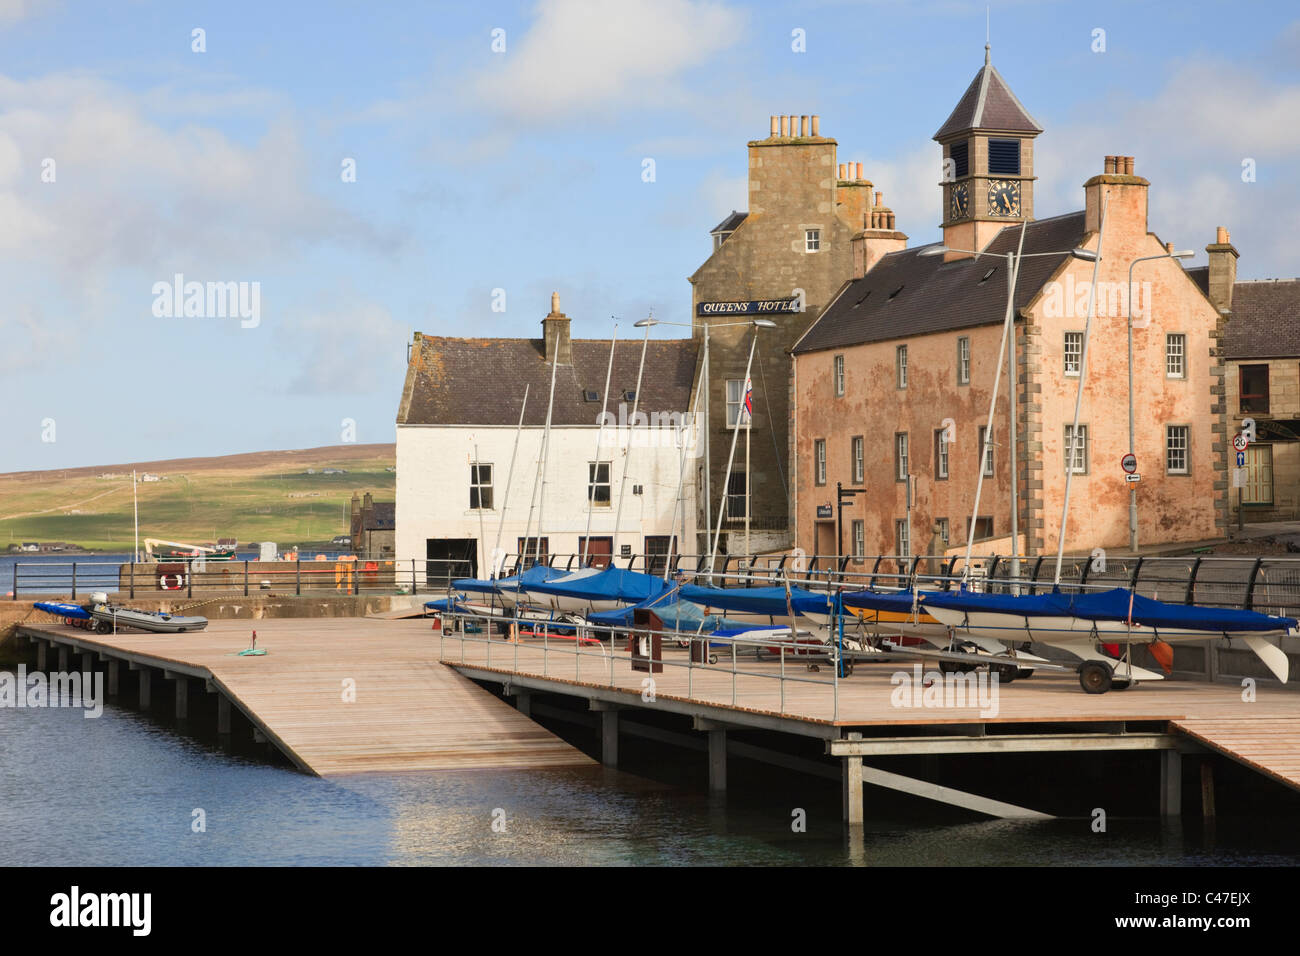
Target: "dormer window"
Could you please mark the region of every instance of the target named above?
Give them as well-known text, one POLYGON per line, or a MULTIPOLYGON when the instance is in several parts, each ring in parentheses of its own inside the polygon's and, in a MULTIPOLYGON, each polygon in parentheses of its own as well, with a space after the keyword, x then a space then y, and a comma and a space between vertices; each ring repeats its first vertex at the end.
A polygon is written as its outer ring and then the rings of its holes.
POLYGON ((593 403, 600 400, 600 395, 598 391, 594 390, 584 390, 584 400, 589 403, 593 403))

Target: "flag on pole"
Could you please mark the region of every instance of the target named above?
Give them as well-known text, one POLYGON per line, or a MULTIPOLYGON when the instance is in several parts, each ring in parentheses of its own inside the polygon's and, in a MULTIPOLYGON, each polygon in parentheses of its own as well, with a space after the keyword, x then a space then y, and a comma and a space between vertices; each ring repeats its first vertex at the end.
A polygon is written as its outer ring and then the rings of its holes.
POLYGON ((745 423, 752 422, 753 407, 752 384, 752 379, 747 379, 743 402, 745 413, 745 423))

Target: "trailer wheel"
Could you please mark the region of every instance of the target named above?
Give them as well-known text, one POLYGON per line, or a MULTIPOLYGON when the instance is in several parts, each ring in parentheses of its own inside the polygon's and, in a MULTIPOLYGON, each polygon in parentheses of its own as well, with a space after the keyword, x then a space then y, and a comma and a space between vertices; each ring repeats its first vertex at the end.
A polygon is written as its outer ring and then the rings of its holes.
POLYGON ((1010 683, 1014 681, 1018 675, 1020 669, 1014 665, 1008 664, 998 664, 992 666, 993 672, 997 674, 1000 683, 1010 683))
POLYGON ((1111 668, 1101 661, 1091 660, 1083 663, 1079 669, 1079 682, 1082 689, 1088 694, 1103 694, 1112 688, 1113 674, 1111 668))
POLYGON ((103 635, 104 634, 109 634, 113 628, 109 621, 100 620, 97 621, 94 629, 96 633, 103 635))
POLYGON ((1030 678, 1034 672, 1032 668, 1018 668, 1016 674, 1016 678, 1021 680, 1030 678))
POLYGON ((1128 679, 1122 679, 1116 678, 1112 680, 1112 689, 1117 690, 1128 690, 1138 682, 1128 679))

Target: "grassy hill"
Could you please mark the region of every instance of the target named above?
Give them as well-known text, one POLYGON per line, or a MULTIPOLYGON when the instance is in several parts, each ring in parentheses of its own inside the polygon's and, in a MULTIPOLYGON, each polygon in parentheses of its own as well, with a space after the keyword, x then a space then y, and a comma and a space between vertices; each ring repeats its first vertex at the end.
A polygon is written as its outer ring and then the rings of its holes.
POLYGON ((391 444, 353 444, 301 450, 122 464, 47 471, 0 474, 0 551, 23 541, 63 541, 94 550, 131 551, 133 540, 132 471, 165 476, 165 480, 138 484, 140 535, 196 544, 212 543, 219 537, 236 537, 240 542, 275 541, 281 545, 323 541, 348 532, 347 513, 352 492, 372 492, 378 501, 393 501, 395 485, 395 446, 391 444), (324 468, 346 469, 347 475, 323 475, 324 468))

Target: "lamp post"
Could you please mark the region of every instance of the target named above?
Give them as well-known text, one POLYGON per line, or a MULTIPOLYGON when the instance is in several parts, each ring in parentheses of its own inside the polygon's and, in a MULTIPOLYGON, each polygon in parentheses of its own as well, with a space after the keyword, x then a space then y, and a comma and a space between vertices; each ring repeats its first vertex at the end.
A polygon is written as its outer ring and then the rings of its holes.
MULTIPOLYGON (((1127 316, 1128 381, 1128 422, 1129 454, 1135 457, 1135 423, 1133 373, 1133 269, 1137 263, 1167 258, 1183 259, 1195 256, 1192 250, 1168 251, 1160 255, 1143 257, 1133 260, 1130 264, 1128 272, 1128 284, 1126 288, 1126 297, 1128 301, 1127 316)), ((1129 526, 1130 534, 1130 551, 1136 556, 1138 547, 1137 501, 1136 497, 1137 482, 1130 482, 1129 526)), ((1149 301, 1146 308, 1151 309, 1152 305, 1149 301)))
MULTIPOLYGON (((1020 550, 1018 540, 1018 486, 1014 317, 1014 301, 1020 263, 1023 258, 1059 256, 1067 253, 1059 251, 1024 254, 1023 247, 1026 224, 1022 222, 1016 251, 1005 253, 1008 269, 1008 293, 1001 350, 1008 353, 1008 379, 1010 458, 1010 513, 1012 552, 1012 580, 1018 580, 1020 572, 1020 550)), ((975 503, 967 539, 967 551, 963 569, 963 579, 968 575, 984 474, 984 465, 993 437, 993 418, 1001 366, 1001 353, 991 396, 984 445, 980 450, 975 503)), ((933 256, 954 252, 975 256, 1005 257, 1001 254, 936 245, 921 250, 918 255, 933 256)), ((1077 247, 1067 251, 1074 258, 1089 261, 1097 259, 1093 251, 1077 247)))

